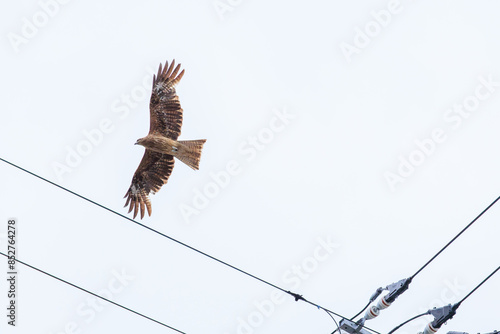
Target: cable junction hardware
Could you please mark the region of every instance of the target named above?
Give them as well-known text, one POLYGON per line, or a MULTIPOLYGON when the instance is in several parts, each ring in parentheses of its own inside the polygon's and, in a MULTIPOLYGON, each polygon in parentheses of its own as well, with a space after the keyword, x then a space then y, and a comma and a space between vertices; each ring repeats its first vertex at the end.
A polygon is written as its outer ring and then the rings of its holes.
POLYGON ((365 321, 375 318, 379 315, 379 309, 375 306, 371 306, 366 312, 364 316, 356 322, 346 319, 342 319, 340 322, 340 329, 352 334, 358 333, 363 334, 368 334, 369 332, 363 328, 365 321))
MULTIPOLYGON (((412 278, 408 278, 389 285, 384 288, 379 287, 371 297, 368 305, 359 313, 349 320, 343 318, 340 323, 340 329, 352 334, 358 333, 363 334, 367 334, 367 332, 362 328, 367 320, 370 320, 376 317, 380 314, 380 310, 387 308, 395 299, 407 289, 412 278), (367 307, 385 290, 389 290, 389 293, 380 299, 376 306, 367 307), (351 321, 364 311, 366 310, 364 316, 356 322, 351 321)), ((336 332, 335 330, 332 334, 336 332)))
MULTIPOLYGON (((386 295, 382 296, 378 301, 375 307, 377 310, 377 317, 380 311, 388 307, 402 294, 408 289, 410 284, 415 277, 449 246, 462 234, 471 226, 485 213, 500 200, 500 195, 454 237, 417 271, 411 276, 394 283, 388 285, 384 288, 380 287, 372 294, 367 305, 363 309, 350 319, 351 321, 365 311, 380 295, 384 291, 389 291, 386 295)), ((359 320, 356 324, 364 324, 365 321, 373 318, 367 318, 366 313, 365 316, 359 320)), ((344 322, 344 326, 348 326, 349 322, 344 322)), ((374 314, 376 312, 370 311, 374 314)), ((332 334, 336 332, 336 329, 332 334)))
POLYGON ((434 320, 426 325, 423 331, 418 334, 433 334, 437 332, 441 327, 444 324, 455 316, 457 310, 463 301, 464 301, 470 296, 482 285, 489 279, 498 271, 500 270, 500 265, 480 283, 463 298, 458 302, 453 305, 449 304, 445 306, 439 308, 435 308, 426 312, 416 316, 404 322, 391 330, 388 334, 391 334, 407 323, 415 319, 424 315, 430 315, 434 316, 434 320))

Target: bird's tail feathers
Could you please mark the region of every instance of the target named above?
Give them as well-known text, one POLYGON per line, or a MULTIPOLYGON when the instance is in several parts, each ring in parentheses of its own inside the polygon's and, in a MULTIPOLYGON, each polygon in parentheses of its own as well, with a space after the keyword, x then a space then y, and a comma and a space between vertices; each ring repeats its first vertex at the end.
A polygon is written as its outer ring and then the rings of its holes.
POLYGON ((182 145, 174 156, 184 163, 193 169, 198 171, 200 161, 201 153, 203 146, 207 139, 202 139, 198 140, 183 140, 177 141, 182 145))

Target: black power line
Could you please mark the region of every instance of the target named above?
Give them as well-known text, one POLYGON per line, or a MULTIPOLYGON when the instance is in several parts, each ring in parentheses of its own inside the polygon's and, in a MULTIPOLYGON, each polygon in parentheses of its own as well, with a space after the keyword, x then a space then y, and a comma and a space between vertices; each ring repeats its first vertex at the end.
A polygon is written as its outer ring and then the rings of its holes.
POLYGON ((0 160, 27 173, 40 179, 46 182, 70 193, 95 205, 138 225, 174 242, 175 242, 194 251, 220 263, 251 277, 262 282, 282 291, 291 294, 290 292, 283 289, 275 285, 249 273, 238 268, 232 265, 206 253, 191 246, 150 227, 139 222, 105 206, 86 197, 53 182, 45 178, 27 170, 4 159, 0 157, 0 160))
POLYGON ((401 327, 410 322, 422 316, 430 314, 428 313, 430 312, 425 312, 421 314, 420 314, 409 319, 392 329, 388 334, 392 334, 393 333, 401 327))
POLYGON ((473 289, 463 298, 458 302, 452 306, 451 304, 440 308, 429 310, 426 312, 409 319, 397 326, 387 334, 391 334, 407 323, 419 317, 424 315, 431 314, 434 316, 434 319, 429 325, 436 331, 444 324, 449 320, 452 319, 460 305, 464 301, 470 296, 482 285, 489 279, 498 271, 500 270, 500 265, 490 274, 484 279, 473 289))
MULTIPOLYGON (((24 265, 30 268, 46 275, 78 289, 94 296, 110 303, 126 310, 147 319, 170 329, 175 331, 179 333, 186 334, 186 333, 173 327, 152 318, 134 310, 97 294, 79 286, 47 272, 31 265, 16 258, 15 261, 24 265)), ((0 254, 8 258, 7 254, 0 252, 0 254)))
POLYGON ((350 319, 352 321, 353 320, 366 310, 370 305, 370 304, 374 301, 370 300, 361 311, 360 311, 350 319))
MULTIPOLYGON (((429 260, 414 274, 410 277, 403 279, 396 283, 389 285, 385 288, 380 287, 374 292, 370 298, 369 302, 354 316, 350 319, 352 320, 358 316, 365 311, 374 300, 385 290, 389 290, 389 293, 378 302, 387 305, 384 307, 388 307, 394 300, 408 289, 410 284, 415 276, 417 275, 438 256, 449 246, 463 233, 471 226, 487 211, 499 200, 500 200, 500 196, 499 196, 475 218, 442 248, 429 260)), ((408 322, 416 318, 415 317, 400 325, 392 331, 389 333, 391 333, 408 322)), ((334 334, 337 330, 337 329, 331 333, 334 334)), ((456 305, 455 311, 459 304, 456 305)), ((418 317, 424 315, 424 314, 417 316, 418 317)))
POLYGON ((331 318, 334 322, 337 328, 337 329, 339 332, 340 334, 340 328, 338 323, 332 315, 328 312, 326 312, 331 318))
MULTIPOLYGON (((91 203, 116 215, 144 228, 180 245, 190 249, 206 257, 252 278, 292 296, 297 301, 301 300, 307 303, 325 311, 331 315, 332 314, 344 319, 348 319, 347 318, 326 308, 307 300, 300 295, 284 289, 252 274, 228 263, 204 252, 196 248, 169 236, 161 232, 139 222, 105 206, 88 198, 51 181, 0 157, 0 160, 27 173, 76 196, 91 203)), ((365 326, 361 326, 377 334, 381 334, 380 333, 365 326)))
MULTIPOLYGON (((382 297, 389 305, 399 296, 409 288, 409 285, 416 276, 434 260, 448 247, 469 228, 485 213, 494 205, 500 200, 500 195, 490 204, 477 216, 434 255, 421 267, 411 276, 407 278, 402 280, 395 284, 391 284, 396 286, 390 290, 388 285, 386 289, 390 291, 386 296, 382 297)), ((379 287, 376 292, 372 295, 367 305, 350 320, 352 320, 365 311, 368 307, 380 294, 384 289, 379 287)))
POLYGON ((457 303, 460 304, 464 301, 471 295, 482 285, 489 279, 499 270, 500 270, 500 266, 499 266, 489 275, 480 283, 472 290, 461 300, 457 303))
POLYGON ((498 201, 500 200, 500 195, 474 219, 464 228, 452 239, 440 250, 428 261, 414 274, 410 277, 412 279, 418 274, 428 265, 438 256, 450 245, 463 233, 471 226, 486 212, 498 201))

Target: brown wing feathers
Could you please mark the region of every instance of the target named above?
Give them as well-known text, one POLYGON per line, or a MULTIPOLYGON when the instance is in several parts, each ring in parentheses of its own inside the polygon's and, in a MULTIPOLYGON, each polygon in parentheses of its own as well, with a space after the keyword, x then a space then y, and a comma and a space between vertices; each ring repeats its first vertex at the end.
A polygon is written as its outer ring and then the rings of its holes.
POLYGON ((146 206, 149 215, 151 215, 152 209, 151 204, 149 198, 147 194, 144 190, 142 190, 138 193, 136 194, 132 194, 129 190, 125 196, 127 199, 125 206, 125 207, 130 203, 129 213, 134 209, 133 219, 134 218, 135 218, 138 212, 138 208, 140 205, 141 219, 144 217, 145 209, 146 206))
MULTIPOLYGON (((167 61, 164 68, 160 62, 160 64, 157 75, 154 75, 153 80, 152 93, 150 103, 150 129, 149 134, 159 134, 167 137, 176 140, 180 134, 182 124, 183 112, 177 95, 175 90, 175 86, 181 79, 184 74, 184 69, 179 74, 180 64, 175 67, 175 60, 169 65, 167 61)), ((167 182, 174 165, 174 159, 172 155, 159 153, 146 149, 142 160, 133 177, 132 182, 125 196, 127 198, 125 206, 129 205, 129 213, 134 209, 134 219, 139 211, 142 219, 147 208, 148 215, 151 215, 152 209, 149 194, 156 192, 167 182)))
POLYGON ((146 208, 149 216, 151 216, 152 210, 151 203, 149 197, 149 193, 155 193, 167 182, 174 166, 174 159, 171 155, 154 152, 150 150, 146 150, 142 160, 133 177, 131 185, 124 197, 127 198, 125 206, 129 205, 129 213, 134 209, 134 218, 135 218, 140 208, 141 220, 144 216, 146 208))
POLYGON ((153 79, 153 85, 150 103, 150 134, 160 134, 172 139, 177 140, 181 132, 183 113, 179 100, 175 90, 175 86, 180 80, 184 74, 184 69, 177 75, 180 69, 180 64, 175 67, 175 59, 169 66, 167 61, 164 68, 160 65, 157 75, 153 79))
POLYGON ((157 75, 153 77, 153 89, 157 81, 161 82, 165 82, 168 86, 165 88, 170 88, 176 85, 180 81, 184 74, 184 69, 177 77, 177 74, 180 68, 181 64, 177 64, 174 71, 175 58, 168 67, 168 61, 165 62, 165 66, 162 70, 162 64, 160 64, 157 75))

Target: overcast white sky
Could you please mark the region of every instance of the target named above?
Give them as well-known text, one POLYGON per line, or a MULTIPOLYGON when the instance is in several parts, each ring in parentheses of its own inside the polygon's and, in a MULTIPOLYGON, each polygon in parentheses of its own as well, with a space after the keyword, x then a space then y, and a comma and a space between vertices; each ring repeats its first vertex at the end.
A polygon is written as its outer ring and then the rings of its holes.
MULTIPOLYGON (((175 58, 187 70, 177 89, 185 113, 181 139, 207 138, 199 172, 178 162, 167 185, 152 197, 153 214, 142 223, 349 318, 364 306, 375 289, 410 276, 500 194, 500 22, 498 18, 500 4, 492 1, 263 1, 219 0, 197 1, 25 1, 10 2, 1 12, 1 73, 0 156, 125 215, 123 198, 144 151, 133 143, 147 134, 149 126, 148 106, 152 74, 161 62, 175 58)), ((17 251, 20 259, 185 332, 229 334, 274 333, 331 333, 336 326, 326 313, 277 293, 274 289, 170 241, 8 165, 0 161, 0 248, 6 250, 7 219, 17 218, 17 251)), ((7 325, 7 280, 0 280, 0 333, 174 333, 167 329, 19 264, 16 328, 7 325)), ((432 307, 457 302, 499 265, 499 203, 414 279, 409 290, 367 325, 383 334, 405 320, 432 307)), ((440 332, 455 331, 482 333, 500 329, 499 305, 500 273, 469 297, 440 332)), ((397 333, 417 333, 432 317, 427 316, 403 327, 397 333)))

